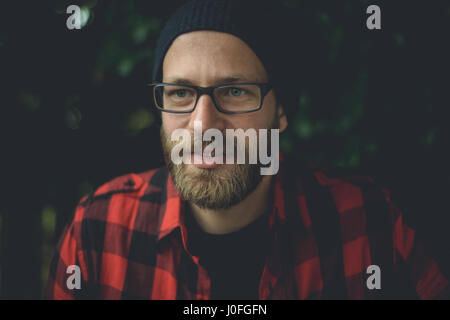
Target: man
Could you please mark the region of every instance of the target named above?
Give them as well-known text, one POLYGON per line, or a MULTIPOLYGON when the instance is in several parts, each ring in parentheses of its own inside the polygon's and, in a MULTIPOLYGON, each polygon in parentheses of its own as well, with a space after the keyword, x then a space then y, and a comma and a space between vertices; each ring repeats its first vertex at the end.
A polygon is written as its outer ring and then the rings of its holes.
MULTIPOLYGON (((121 176, 101 186, 92 195, 81 200, 62 236, 52 263, 47 292, 47 298, 58 299, 92 298, 99 299, 356 299, 417 297, 422 299, 443 298, 448 294, 448 282, 436 262, 427 256, 414 231, 404 223, 401 212, 390 202, 389 192, 376 185, 369 177, 354 175, 346 176, 332 170, 311 170, 301 163, 279 157, 280 169, 268 175, 261 175, 262 163, 249 163, 251 142, 245 144, 245 164, 221 160, 237 160, 228 147, 224 153, 205 154, 208 142, 195 140, 196 125, 201 124, 200 134, 214 128, 227 135, 227 129, 259 130, 266 129, 284 131, 288 125, 289 96, 292 92, 282 60, 286 55, 282 48, 279 20, 270 20, 275 11, 260 2, 254 6, 233 1, 194 0, 182 7, 172 16, 159 38, 155 54, 153 94, 162 117, 161 136, 167 168, 121 176), (194 139, 182 140, 182 146, 192 147, 181 163, 175 163, 173 150, 180 142, 172 136, 179 129, 186 129, 194 139), (72 265, 79 266, 79 281, 66 271, 72 265)), ((266 150, 278 143, 266 137, 266 150)))

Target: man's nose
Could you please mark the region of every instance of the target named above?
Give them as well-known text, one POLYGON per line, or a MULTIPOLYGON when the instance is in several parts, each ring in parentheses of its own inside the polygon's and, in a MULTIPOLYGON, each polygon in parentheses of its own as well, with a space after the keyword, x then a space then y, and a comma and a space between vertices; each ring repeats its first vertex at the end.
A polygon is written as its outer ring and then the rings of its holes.
POLYGON ((208 129, 213 128, 219 129, 219 130, 223 129, 224 124, 223 121, 223 115, 215 106, 211 96, 204 94, 199 98, 195 110, 191 113, 190 124, 189 122, 190 129, 194 130, 194 121, 201 121, 202 125, 202 133, 208 129))

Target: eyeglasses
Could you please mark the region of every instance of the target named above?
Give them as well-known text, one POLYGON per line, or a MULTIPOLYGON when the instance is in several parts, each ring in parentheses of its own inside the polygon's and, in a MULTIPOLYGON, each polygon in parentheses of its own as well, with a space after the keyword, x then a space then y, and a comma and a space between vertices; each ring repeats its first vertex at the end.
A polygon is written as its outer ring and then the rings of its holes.
POLYGON ((164 83, 153 83, 148 85, 153 87, 153 94, 156 107, 163 112, 176 113, 189 113, 194 110, 200 97, 205 93, 210 96, 215 106, 220 112, 228 114, 238 114, 252 112, 259 110, 262 106, 264 98, 272 88, 271 83, 243 83, 229 84, 207 87, 202 87, 190 85, 184 85, 164 83))

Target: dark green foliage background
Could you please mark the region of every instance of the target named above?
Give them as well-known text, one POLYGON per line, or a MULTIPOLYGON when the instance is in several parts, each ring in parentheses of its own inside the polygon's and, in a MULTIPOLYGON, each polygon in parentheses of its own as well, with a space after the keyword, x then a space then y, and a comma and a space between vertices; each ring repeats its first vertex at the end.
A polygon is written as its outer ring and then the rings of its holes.
MULTIPOLYGON (((130 172, 140 172, 163 164, 159 139, 159 116, 152 106, 146 84, 150 82, 154 45, 158 34, 170 13, 185 1, 10 1, 2 5, 3 17, 0 21, 0 89, 3 189, 0 205, 1 247, 1 298, 41 298, 54 244, 77 201, 84 195, 115 176, 130 172), (89 15, 84 29, 71 31, 66 28, 66 9, 69 4, 79 4, 89 15)), ((447 203, 450 177, 448 145, 449 85, 448 76, 450 3, 446 1, 317 1, 287 0, 283 2, 298 16, 298 28, 279 35, 301 47, 297 104, 292 106, 294 115, 289 121, 289 132, 282 134, 281 148, 285 152, 314 162, 349 167, 361 167, 392 191, 394 200, 423 237, 431 252, 448 268, 450 255, 448 249, 449 207, 447 203), (368 4, 378 4, 382 11, 382 30, 368 31, 366 25, 368 4)))

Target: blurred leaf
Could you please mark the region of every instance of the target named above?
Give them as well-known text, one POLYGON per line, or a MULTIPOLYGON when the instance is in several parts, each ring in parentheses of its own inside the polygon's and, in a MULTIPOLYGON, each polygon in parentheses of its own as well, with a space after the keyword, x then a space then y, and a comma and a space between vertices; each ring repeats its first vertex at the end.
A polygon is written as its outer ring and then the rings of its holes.
POLYGON ((343 36, 343 31, 341 27, 337 27, 332 31, 330 39, 330 45, 328 57, 330 62, 333 63, 335 62, 339 53, 341 48, 341 44, 343 36))
POLYGON ((436 138, 436 134, 437 130, 436 128, 431 128, 422 136, 421 141, 422 144, 429 147, 433 144, 436 138))
POLYGON ((400 33, 394 33, 393 36, 393 38, 397 46, 402 47, 405 45, 405 40, 404 36, 400 33))
POLYGON ((327 25, 331 23, 331 21, 329 15, 326 13, 323 12, 318 14, 317 19, 318 20, 320 24, 327 25))
POLYGON ((356 136, 351 136, 348 140, 345 147, 345 152, 341 154, 337 160, 337 166, 352 167, 356 167, 360 165, 360 161, 361 145, 362 141, 360 137, 356 136))
POLYGON ((53 235, 56 225, 56 211, 53 206, 52 206, 48 204, 46 205, 45 205, 42 211, 41 219, 42 223, 42 229, 45 234, 49 235, 53 235))
POLYGON ((117 71, 120 76, 125 77, 126 77, 132 72, 134 64, 131 58, 124 58, 119 64, 117 68, 117 71))
POLYGON ((82 116, 81 111, 76 107, 74 106, 67 109, 65 119, 65 123, 67 127, 73 130, 75 130, 79 129, 81 120, 82 120, 82 116))
POLYGON ((360 118, 364 115, 365 105, 365 98, 367 87, 368 76, 367 71, 361 70, 356 83, 351 91, 343 94, 341 101, 342 111, 341 115, 339 119, 336 123, 335 132, 339 134, 343 134, 352 128, 360 118))
POLYGON ((78 198, 80 199, 86 195, 90 193, 94 190, 93 185, 88 181, 82 181, 78 186, 78 198))
POLYGON ((154 115, 146 108, 140 108, 129 115, 126 125, 127 132, 131 135, 136 135, 144 129, 149 127, 153 124, 154 120, 154 115))
POLYGON ((38 94, 33 93, 29 92, 23 92, 19 94, 19 101, 26 109, 34 111, 39 109, 41 102, 41 100, 38 94))
POLYGON ((282 153, 288 154, 292 152, 294 143, 292 137, 289 135, 281 135, 280 138, 280 149, 282 153))

